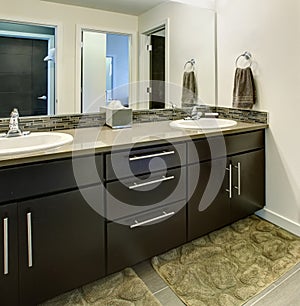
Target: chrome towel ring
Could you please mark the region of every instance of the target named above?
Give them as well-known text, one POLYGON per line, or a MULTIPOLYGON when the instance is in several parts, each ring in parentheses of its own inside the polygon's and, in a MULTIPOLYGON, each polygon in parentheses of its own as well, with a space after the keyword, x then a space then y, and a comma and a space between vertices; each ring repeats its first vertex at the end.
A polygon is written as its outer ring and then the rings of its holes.
POLYGON ((235 65, 237 69, 238 67, 238 62, 241 57, 243 57, 248 61, 248 65, 245 67, 243 68, 246 68, 251 67, 252 63, 252 56, 250 52, 246 51, 244 53, 238 56, 235 62, 235 65))
POLYGON ((184 66, 184 69, 185 71, 187 66, 189 63, 194 71, 194 66, 196 62, 194 61, 196 60, 192 59, 188 61, 187 61, 184 66))

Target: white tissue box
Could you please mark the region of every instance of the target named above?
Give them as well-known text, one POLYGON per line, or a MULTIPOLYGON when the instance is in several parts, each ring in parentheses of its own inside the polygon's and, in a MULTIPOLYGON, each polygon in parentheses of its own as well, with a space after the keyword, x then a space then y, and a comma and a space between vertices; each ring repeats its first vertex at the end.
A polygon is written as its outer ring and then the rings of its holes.
POLYGON ((105 112, 106 116, 106 125, 110 126, 112 128, 116 128, 114 129, 121 128, 127 128, 132 126, 132 109, 128 108, 117 108, 117 109, 107 106, 105 107, 100 107, 100 112, 105 112))

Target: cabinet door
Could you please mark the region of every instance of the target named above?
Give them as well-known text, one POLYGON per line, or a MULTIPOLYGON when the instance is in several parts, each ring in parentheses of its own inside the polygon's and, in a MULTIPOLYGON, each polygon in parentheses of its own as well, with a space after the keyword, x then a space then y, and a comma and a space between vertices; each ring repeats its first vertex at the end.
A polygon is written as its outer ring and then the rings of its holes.
POLYGON ((224 226, 230 222, 230 202, 229 195, 227 191, 229 182, 228 178, 229 174, 226 169, 226 158, 222 158, 216 160, 205 162, 195 165, 190 165, 188 168, 188 194, 189 198, 188 205, 188 240, 192 240, 224 226))
POLYGON ((231 204, 231 221, 233 222, 252 214, 256 211, 262 208, 265 204, 265 154, 264 149, 243 154, 240 154, 230 158, 233 173, 232 177, 233 181, 233 194, 231 204))
POLYGON ((1 223, 0 232, 1 237, 0 240, 1 245, 0 250, 0 305, 13 306, 18 305, 18 247, 17 214, 17 205, 15 204, 6 205, 0 206, 0 219, 1 223))
MULTIPOLYGON (((79 190, 68 192, 26 201, 19 204, 19 211, 20 225, 19 229, 20 245, 20 255, 19 259, 20 273, 20 300, 22 305, 30 305, 35 304, 99 278, 105 274, 104 253, 104 219, 92 209, 82 196, 79 190)), ((98 205, 103 205, 102 198, 102 186, 83 189, 90 199, 97 199, 98 205)))

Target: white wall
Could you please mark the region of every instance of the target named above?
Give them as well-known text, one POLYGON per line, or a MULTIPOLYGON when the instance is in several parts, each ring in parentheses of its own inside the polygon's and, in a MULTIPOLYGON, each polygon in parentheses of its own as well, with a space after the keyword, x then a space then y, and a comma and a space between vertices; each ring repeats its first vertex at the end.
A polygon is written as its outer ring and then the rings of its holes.
POLYGON ((101 106, 105 106, 106 102, 105 98, 106 84, 106 34, 102 33, 85 31, 83 33, 83 54, 82 59, 83 63, 82 76, 82 101, 83 107, 82 111, 85 113, 99 112, 101 106))
POLYGON ((300 150, 300 89, 300 0, 216 0, 218 41, 218 92, 219 106, 231 106, 234 70, 236 57, 247 50, 252 53, 254 61, 253 71, 257 84, 259 99, 255 109, 268 111, 270 127, 267 131, 267 150, 266 154, 267 166, 267 205, 263 215, 271 220, 289 228, 300 235, 300 164, 298 158, 300 150))
MULTIPOLYGON (((75 113, 80 111, 80 97, 79 92, 80 77, 78 73, 78 62, 80 63, 78 56, 80 46, 78 28, 76 25, 83 25, 88 28, 94 28, 101 30, 124 33, 137 33, 138 29, 138 22, 136 16, 114 13, 59 4, 40 1, 41 0, 0 0, 1 12, 0 20, 5 20, 31 22, 41 24, 57 25, 58 29, 57 58, 56 64, 57 70, 57 90, 58 104, 57 109, 59 114, 66 113, 75 113)), ((132 58, 137 58, 137 45, 136 36, 134 36, 132 47, 132 58)), ((136 81, 137 71, 136 63, 134 60, 132 68, 132 79, 136 81)))
MULTIPOLYGON (((215 105, 215 56, 214 58, 215 46, 214 36, 215 26, 214 11, 184 4, 171 2, 159 6, 139 16, 139 32, 143 33, 152 29, 167 20, 169 27, 166 34, 169 38, 169 66, 169 79, 165 79, 172 84, 176 84, 180 89, 182 85, 183 69, 187 60, 195 59, 196 63, 196 73, 198 82, 199 96, 206 104, 215 105)), ((171 101, 179 107, 181 104, 181 96, 177 97, 170 96, 171 101)), ((141 53, 146 48, 141 47, 141 53)), ((175 91, 171 89, 171 95, 175 91)), ((144 75, 144 80, 148 77, 144 75)), ((181 89, 177 91, 181 94, 181 89)))

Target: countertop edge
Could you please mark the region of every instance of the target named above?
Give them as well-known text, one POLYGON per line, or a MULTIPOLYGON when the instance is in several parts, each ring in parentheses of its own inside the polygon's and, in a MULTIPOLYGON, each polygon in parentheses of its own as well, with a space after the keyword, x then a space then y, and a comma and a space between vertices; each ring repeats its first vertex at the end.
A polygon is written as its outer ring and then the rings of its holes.
MULTIPOLYGON (((31 154, 10 156, 9 158, 5 159, 5 157, 0 158, 0 168, 8 167, 41 162, 68 158, 72 157, 76 158, 81 157, 110 152, 114 147, 114 151, 131 148, 133 143, 125 143, 127 144, 109 145, 104 145, 96 147, 83 149, 78 149, 74 150, 72 146, 66 145, 59 148, 49 150, 45 152, 36 152, 31 154)), ((176 136, 164 139, 154 139, 138 142, 139 147, 145 147, 151 145, 155 145, 166 144, 170 139, 170 142, 179 142, 223 135, 228 135, 266 129, 270 126, 267 124, 256 123, 244 125, 241 121, 242 126, 238 125, 232 128, 228 128, 217 131, 209 131, 205 132, 194 131, 194 133, 190 131, 185 135, 176 136)), ((62 131, 74 135, 76 130, 72 129, 62 131)))

